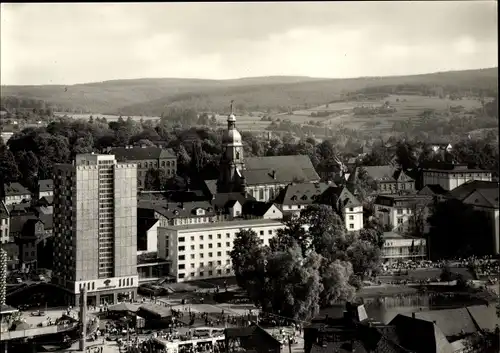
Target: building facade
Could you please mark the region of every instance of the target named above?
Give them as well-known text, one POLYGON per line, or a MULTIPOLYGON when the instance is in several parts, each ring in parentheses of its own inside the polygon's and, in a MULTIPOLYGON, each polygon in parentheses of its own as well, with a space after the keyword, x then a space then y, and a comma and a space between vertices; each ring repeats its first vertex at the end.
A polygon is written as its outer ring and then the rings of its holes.
POLYGON ((280 221, 264 219, 254 219, 250 220, 244 220, 185 226, 158 227, 158 257, 167 259, 171 261, 170 275, 176 278, 178 282, 202 279, 233 276, 230 254, 236 234, 243 229, 250 229, 256 232, 264 245, 269 245, 269 239, 275 236, 277 230, 285 227, 280 221))
POLYGON ((4 202, 0 200, 0 244, 8 243, 13 241, 13 239, 10 235, 10 218, 8 210, 4 202))
POLYGON ((478 169, 468 169, 466 165, 457 165, 452 168, 434 169, 427 169, 423 170, 423 185, 440 185, 445 191, 450 191, 469 181, 492 181, 492 173, 489 171, 478 169))
POLYGON ((432 196, 422 195, 379 195, 374 202, 375 214, 382 226, 386 229, 390 229, 395 232, 402 233, 407 233, 419 227, 420 232, 424 233, 429 230, 427 219, 430 214, 430 207, 434 200, 432 196))
POLYGON ((73 165, 56 165, 54 172, 54 256, 53 281, 68 291, 68 302, 77 303, 83 286, 87 288, 89 304, 116 303, 118 296, 135 297, 138 283, 137 268, 137 168, 135 163, 118 163, 113 155, 82 154, 77 155, 73 165))
POLYGON ((30 201, 32 197, 31 192, 26 188, 17 182, 13 182, 15 183, 5 184, 4 187, 5 197, 4 201, 6 205, 18 204, 23 202, 30 201))
POLYGON ((39 180, 38 185, 36 199, 38 200, 44 197, 52 197, 53 195, 53 183, 52 179, 47 179, 43 180, 39 180))
POLYGON ((427 252, 426 239, 420 238, 405 237, 400 234, 393 232, 384 232, 383 237, 384 241, 381 256, 384 262, 390 263, 394 262, 410 260, 424 260, 427 256, 427 252))
POLYGON ((165 149, 158 147, 136 147, 128 146, 126 147, 114 148, 110 150, 110 154, 115 155, 116 159, 121 162, 127 162, 136 163, 137 167, 137 187, 142 190, 145 186, 145 179, 148 169, 160 169, 164 171, 167 178, 175 177, 177 170, 177 158, 173 150, 169 149, 165 149))
POLYGON ((400 169, 391 165, 386 165, 384 166, 368 166, 356 167, 353 173, 350 174, 349 181, 352 185, 353 184, 361 171, 364 170, 368 176, 374 181, 373 194, 396 194, 400 192, 410 193, 415 191, 415 181, 400 169))

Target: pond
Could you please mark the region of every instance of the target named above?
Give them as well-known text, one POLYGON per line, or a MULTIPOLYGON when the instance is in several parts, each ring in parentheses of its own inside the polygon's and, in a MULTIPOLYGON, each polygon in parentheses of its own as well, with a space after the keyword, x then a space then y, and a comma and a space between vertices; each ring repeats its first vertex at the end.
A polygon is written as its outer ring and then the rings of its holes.
MULTIPOLYGON (((487 304, 487 301, 481 299, 465 298, 464 296, 454 295, 418 294, 410 294, 412 295, 385 297, 368 299, 364 301, 368 316, 377 321, 384 323, 388 323, 398 314, 409 314, 413 312, 457 308, 475 305, 480 305, 487 304)), ((488 305, 495 312, 495 304, 488 305)))

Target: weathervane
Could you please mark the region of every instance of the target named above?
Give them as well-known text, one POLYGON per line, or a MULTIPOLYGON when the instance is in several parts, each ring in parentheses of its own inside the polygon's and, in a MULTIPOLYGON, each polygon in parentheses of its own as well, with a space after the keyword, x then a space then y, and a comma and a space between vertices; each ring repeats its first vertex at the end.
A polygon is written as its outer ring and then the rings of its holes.
POLYGON ((230 113, 232 116, 233 112, 233 106, 234 100, 231 100, 230 105, 230 113))

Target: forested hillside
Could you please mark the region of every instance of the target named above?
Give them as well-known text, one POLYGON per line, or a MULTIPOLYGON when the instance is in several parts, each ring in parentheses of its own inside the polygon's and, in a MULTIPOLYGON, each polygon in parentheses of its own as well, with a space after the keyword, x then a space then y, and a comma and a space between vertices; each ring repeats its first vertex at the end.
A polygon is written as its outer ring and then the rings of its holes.
POLYGON ((347 79, 319 79, 307 77, 290 77, 286 76, 247 78, 232 80, 165 79, 146 79, 120 80, 65 86, 2 86, 1 96, 4 109, 25 108, 23 101, 27 99, 44 101, 46 105, 56 111, 63 111, 131 115, 161 115, 168 107, 191 108, 201 111, 227 112, 229 100, 236 100, 236 109, 241 113, 249 111, 267 111, 280 112, 328 103, 346 98, 346 94, 351 92, 372 93, 392 93, 442 95, 475 95, 494 96, 497 90, 498 68, 489 69, 460 71, 408 76, 380 77, 371 77, 347 79), (20 104, 5 103, 6 97, 14 97, 23 99, 20 104))

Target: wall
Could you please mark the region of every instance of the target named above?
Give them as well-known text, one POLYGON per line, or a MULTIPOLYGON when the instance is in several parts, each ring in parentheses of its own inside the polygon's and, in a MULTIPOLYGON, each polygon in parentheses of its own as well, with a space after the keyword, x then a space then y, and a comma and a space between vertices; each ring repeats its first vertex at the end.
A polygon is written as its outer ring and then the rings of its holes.
POLYGON ((114 170, 114 200, 115 204, 114 213, 114 245, 114 276, 118 277, 136 274, 137 258, 137 175, 136 164, 116 164, 114 170))
POLYGON ((420 252, 418 255, 419 258, 425 258, 426 254, 426 243, 425 239, 399 238, 391 238, 385 240, 382 250, 382 258, 386 260, 398 260, 417 257, 417 255, 411 255, 410 250, 413 242, 414 247, 414 251, 419 250, 420 252), (419 246, 423 246, 422 250, 419 246))
POLYGON ((31 199, 31 194, 24 194, 26 195, 21 195, 5 196, 5 205, 9 205, 22 203, 24 201, 30 201, 31 199))
MULTIPOLYGON (((76 173, 76 193, 73 198, 73 211, 76 215, 74 219, 72 237, 73 235, 73 256, 75 263, 75 276, 73 280, 83 280, 94 279, 98 277, 99 255, 99 217, 97 216, 99 213, 99 171, 97 166, 78 166, 76 173)), ((71 265, 65 270, 71 272, 71 265)), ((62 238, 66 235, 61 234, 62 238)))
POLYGON ((467 170, 458 170, 454 172, 424 171, 423 174, 423 185, 430 185, 435 184, 439 185, 448 191, 452 190, 457 187, 469 181, 477 180, 481 181, 491 181, 491 173, 479 172, 481 173, 473 172, 467 172, 467 170))
POLYGON ((278 195, 281 190, 285 188, 287 184, 262 184, 260 185, 255 185, 247 186, 245 191, 251 195, 258 201, 264 201, 266 202, 274 199, 278 195))
POLYGON ((123 289, 123 291, 136 288, 139 282, 139 278, 137 274, 132 275, 107 278, 99 279, 95 279, 88 281, 77 281, 72 284, 72 290, 75 294, 79 294, 84 285, 87 287, 87 291, 89 295, 100 292, 112 290, 116 290, 123 289))
POLYGON ((202 279, 218 277, 224 277, 233 275, 230 257, 234 239, 237 233, 242 229, 253 229, 262 240, 264 245, 268 245, 270 238, 274 237, 277 230, 285 226, 279 222, 275 221, 253 223, 249 221, 245 225, 245 222, 235 222, 234 226, 227 226, 228 221, 224 226, 219 227, 215 226, 211 227, 195 229, 169 230, 159 228, 159 256, 166 252, 167 244, 167 236, 168 238, 168 259, 172 261, 171 274, 178 278, 178 282, 182 282, 187 280, 202 279))
POLYGON ((362 229, 363 229, 364 224, 363 223, 363 209, 362 205, 357 207, 351 208, 346 207, 345 210, 345 225, 347 230, 350 231, 358 231, 362 229))
POLYGON ((10 237, 10 217, 6 217, 8 218, 0 219, 0 244, 7 243, 14 240, 10 237))

